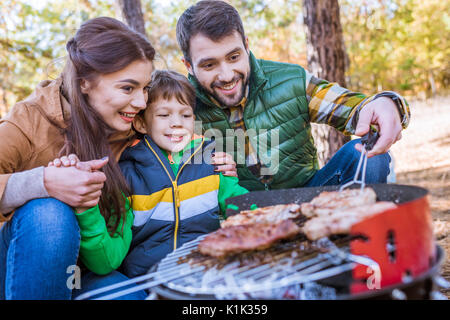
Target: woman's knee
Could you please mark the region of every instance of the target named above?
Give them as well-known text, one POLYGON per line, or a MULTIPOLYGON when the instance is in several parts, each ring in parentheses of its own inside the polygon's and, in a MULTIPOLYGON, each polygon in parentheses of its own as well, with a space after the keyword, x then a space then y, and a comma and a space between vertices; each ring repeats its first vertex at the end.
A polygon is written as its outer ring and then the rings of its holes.
POLYGON ((38 238, 48 238, 53 243, 60 241, 64 242, 65 245, 72 244, 78 248, 80 239, 80 232, 74 211, 70 206, 56 199, 50 198, 43 198, 29 201, 24 205, 16 210, 14 214, 11 222, 15 224, 15 229, 25 234, 32 234, 38 238))

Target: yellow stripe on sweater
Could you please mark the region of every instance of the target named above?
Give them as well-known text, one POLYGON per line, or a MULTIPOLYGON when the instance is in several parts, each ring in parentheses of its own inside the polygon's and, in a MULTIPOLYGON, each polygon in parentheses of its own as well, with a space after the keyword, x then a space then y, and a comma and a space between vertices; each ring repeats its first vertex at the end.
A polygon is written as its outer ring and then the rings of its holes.
POLYGON ((132 195, 132 206, 133 210, 141 211, 145 211, 150 210, 156 206, 160 202, 173 202, 172 188, 170 187, 154 193, 150 195, 132 195))
POLYGON ((183 201, 219 189, 219 185, 220 179, 219 175, 212 175, 200 179, 189 182, 183 184, 178 186, 180 191, 180 200, 183 201))
MULTIPOLYGON (((219 189, 219 185, 220 179, 219 175, 212 175, 183 184, 178 186, 180 201, 187 200, 219 189)), ((138 211, 147 211, 152 209, 160 202, 173 202, 172 188, 167 188, 149 195, 132 195, 132 209, 138 211)))

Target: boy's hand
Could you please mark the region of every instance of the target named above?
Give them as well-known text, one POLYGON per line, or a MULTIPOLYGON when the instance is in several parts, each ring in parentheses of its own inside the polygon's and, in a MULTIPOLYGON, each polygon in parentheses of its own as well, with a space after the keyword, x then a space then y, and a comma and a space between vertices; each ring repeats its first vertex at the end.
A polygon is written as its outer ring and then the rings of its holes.
POLYGON ((79 162, 80 162, 79 158, 74 154, 71 154, 67 156, 63 156, 59 158, 55 158, 54 160, 49 162, 48 166, 49 166, 62 167, 60 166, 67 167, 74 166, 79 162))
POLYGON ((221 172, 223 175, 237 177, 238 175, 237 176, 236 162, 234 161, 232 156, 224 152, 217 152, 212 155, 211 161, 214 166, 215 166, 215 171, 221 172))
POLYGON ((92 160, 88 161, 80 161, 76 154, 70 154, 70 155, 57 158, 52 161, 50 161, 48 165, 49 167, 53 166, 58 167, 69 167, 74 166, 78 169, 85 171, 91 172, 96 171, 102 168, 108 161, 108 156, 101 159, 92 160))

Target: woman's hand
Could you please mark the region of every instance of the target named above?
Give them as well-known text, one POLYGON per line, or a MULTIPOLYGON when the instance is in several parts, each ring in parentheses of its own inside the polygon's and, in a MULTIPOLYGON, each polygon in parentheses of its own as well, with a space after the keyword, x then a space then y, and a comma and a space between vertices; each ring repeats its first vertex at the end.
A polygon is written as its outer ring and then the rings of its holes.
POLYGON ((72 165, 70 160, 75 158, 69 156, 62 159, 60 158, 49 163, 49 166, 44 169, 44 185, 50 197, 55 198, 75 208, 77 212, 82 212, 98 204, 101 195, 101 191, 106 180, 105 174, 99 170, 108 162, 108 158, 83 162, 79 161, 72 165))
POLYGON ((215 167, 215 171, 221 172, 223 175, 228 176, 238 177, 237 172, 236 166, 236 162, 234 161, 232 156, 224 152, 217 152, 213 154, 211 159, 212 163, 215 167))

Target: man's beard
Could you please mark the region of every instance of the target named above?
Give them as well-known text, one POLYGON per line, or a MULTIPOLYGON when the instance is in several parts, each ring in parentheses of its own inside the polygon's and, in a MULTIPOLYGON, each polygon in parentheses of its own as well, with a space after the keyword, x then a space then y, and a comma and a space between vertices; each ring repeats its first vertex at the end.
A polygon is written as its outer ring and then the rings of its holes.
POLYGON ((247 85, 249 81, 249 77, 245 77, 244 74, 238 73, 232 80, 227 82, 221 81, 213 81, 208 89, 201 84, 200 84, 202 88, 212 96, 220 105, 229 108, 238 105, 242 100, 245 94, 247 85), (230 98, 224 97, 216 93, 214 89, 216 87, 222 87, 230 83, 232 83, 239 80, 241 83, 241 87, 240 92, 237 92, 230 102, 230 98))

